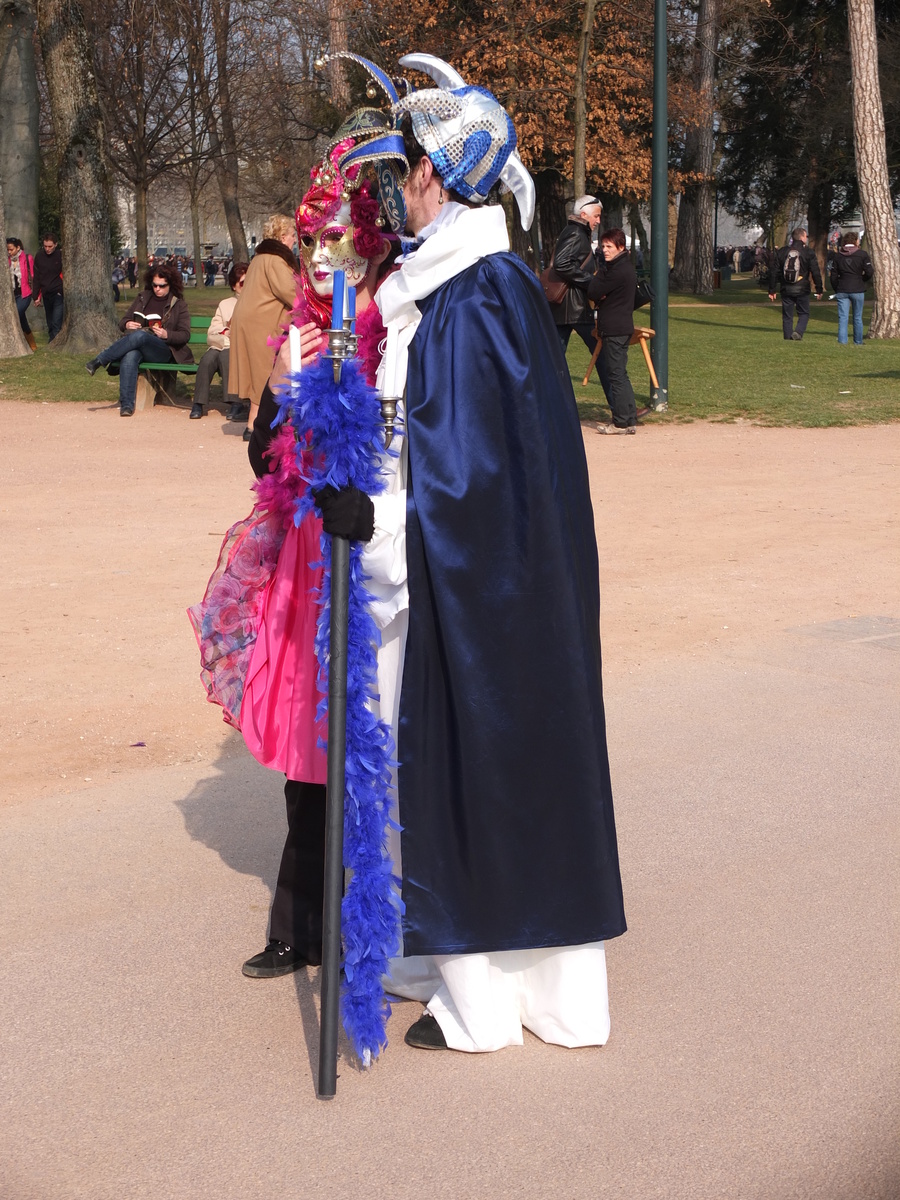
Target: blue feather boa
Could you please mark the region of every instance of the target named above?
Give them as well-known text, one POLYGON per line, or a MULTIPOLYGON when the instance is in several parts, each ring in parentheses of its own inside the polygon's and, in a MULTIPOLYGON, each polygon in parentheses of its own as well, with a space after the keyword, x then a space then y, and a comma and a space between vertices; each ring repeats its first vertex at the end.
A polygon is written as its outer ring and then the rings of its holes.
MULTIPOLYGON (((381 637, 369 610, 370 597, 361 563, 362 543, 350 542, 346 771, 343 860, 345 868, 352 872, 342 904, 342 935, 344 952, 341 1009, 343 1025, 358 1056, 366 1067, 387 1043, 385 1028, 391 1010, 382 985, 389 958, 399 952, 399 901, 387 847, 393 743, 388 725, 374 717, 366 701, 377 693, 377 649, 381 637)), ((332 361, 324 358, 290 378, 290 390, 279 411, 279 422, 289 416, 295 431, 309 431, 315 462, 312 469, 300 459, 305 440, 298 442, 297 459, 307 487, 296 501, 296 524, 315 506, 310 491, 329 484, 337 488, 353 485, 371 496, 385 490, 380 464, 383 453, 383 425, 378 394, 364 379, 357 360, 344 363, 340 385, 334 383, 332 361)), ((320 690, 325 693, 317 715, 327 712, 330 623, 331 537, 323 533, 321 544, 324 573, 316 640, 320 690)))

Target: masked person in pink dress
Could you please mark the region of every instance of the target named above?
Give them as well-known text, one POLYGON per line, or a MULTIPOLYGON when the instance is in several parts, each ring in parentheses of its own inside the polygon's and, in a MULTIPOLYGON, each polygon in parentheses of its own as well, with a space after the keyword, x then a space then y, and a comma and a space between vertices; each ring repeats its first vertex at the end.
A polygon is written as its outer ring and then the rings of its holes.
MULTIPOLYGON (((288 331, 278 351, 273 370, 261 396, 248 447, 258 500, 252 514, 229 531, 203 601, 189 612, 201 650, 203 680, 210 700, 223 706, 227 723, 239 728, 251 753, 264 765, 284 773, 288 831, 272 903, 267 946, 243 965, 243 974, 257 978, 277 977, 321 961, 326 759, 325 722, 315 716, 321 697, 314 643, 319 607, 316 597, 322 583, 321 550, 322 519, 313 511, 294 524, 295 501, 306 486, 297 459, 298 430, 277 421, 291 372, 311 364, 328 343, 324 332, 330 324, 334 271, 342 270, 357 296, 358 353, 369 383, 374 384, 385 331, 373 297, 400 245, 381 212, 377 179, 363 178, 359 167, 341 165, 373 132, 351 119, 352 134, 339 137, 323 161, 312 170, 312 185, 295 212, 303 269, 288 331)), ((371 538, 375 525, 362 532, 371 538)))

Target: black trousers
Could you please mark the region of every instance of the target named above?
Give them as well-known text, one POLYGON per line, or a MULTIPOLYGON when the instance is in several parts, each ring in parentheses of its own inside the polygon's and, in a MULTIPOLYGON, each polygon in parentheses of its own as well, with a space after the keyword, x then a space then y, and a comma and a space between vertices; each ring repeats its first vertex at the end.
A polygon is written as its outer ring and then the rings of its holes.
MULTIPOLYGON (((557 331, 560 339, 564 355, 572 332, 579 336, 592 355, 596 346, 596 339, 594 335, 594 323, 591 320, 572 325, 557 325, 557 331)), ((602 356, 598 360, 596 366, 598 377, 608 401, 609 399, 609 380, 604 370, 602 356)))
POLYGON ((614 336, 603 336, 598 368, 603 363, 603 371, 601 377, 605 376, 608 382, 606 394, 612 415, 613 424, 619 428, 636 425, 636 405, 634 391, 627 373, 628 354, 630 335, 614 336))
POLYGON ((310 963, 321 963, 322 921, 324 882, 325 812, 325 785, 287 780, 284 788, 288 829, 271 910, 269 938, 285 943, 305 954, 310 963))
POLYGON ((811 294, 807 293, 795 296, 782 293, 782 303, 783 335, 785 340, 791 340, 793 329, 793 316, 796 308, 797 320, 796 331, 801 337, 806 329, 810 314, 810 306, 811 294))

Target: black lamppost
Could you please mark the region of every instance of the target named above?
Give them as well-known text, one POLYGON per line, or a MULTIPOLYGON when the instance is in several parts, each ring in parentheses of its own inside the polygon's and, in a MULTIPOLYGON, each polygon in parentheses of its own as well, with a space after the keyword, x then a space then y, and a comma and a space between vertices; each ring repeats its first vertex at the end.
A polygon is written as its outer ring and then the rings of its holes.
POLYGON ((652 235, 651 258, 651 284, 655 294, 650 311, 655 335, 651 343, 652 359, 659 386, 651 390, 651 406, 657 411, 666 411, 668 404, 668 135, 667 102, 667 0, 655 0, 653 121, 652 135, 651 220, 652 235))

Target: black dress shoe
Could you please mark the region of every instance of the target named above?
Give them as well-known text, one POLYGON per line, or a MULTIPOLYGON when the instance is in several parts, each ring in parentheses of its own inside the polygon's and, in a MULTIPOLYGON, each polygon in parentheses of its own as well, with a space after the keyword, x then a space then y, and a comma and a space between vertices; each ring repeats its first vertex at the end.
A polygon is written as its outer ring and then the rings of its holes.
POLYGON ((249 415, 249 405, 239 403, 232 406, 232 409, 228 419, 231 421, 238 422, 245 420, 249 415))
POLYGON ((439 1050, 448 1048, 444 1035, 436 1019, 430 1013, 426 1012, 410 1027, 405 1036, 405 1042, 412 1047, 433 1050, 439 1050))
POLYGON ((248 442, 251 440, 252 432, 249 426, 243 431, 243 441, 248 442))
POLYGON ((204 414, 202 405, 196 401, 192 406, 189 416, 189 419, 201 419, 204 414))
POLYGON ((292 973, 307 965, 308 959, 306 954, 279 941, 270 941, 264 950, 250 958, 243 964, 242 973, 246 976, 254 978, 274 978, 292 973))

